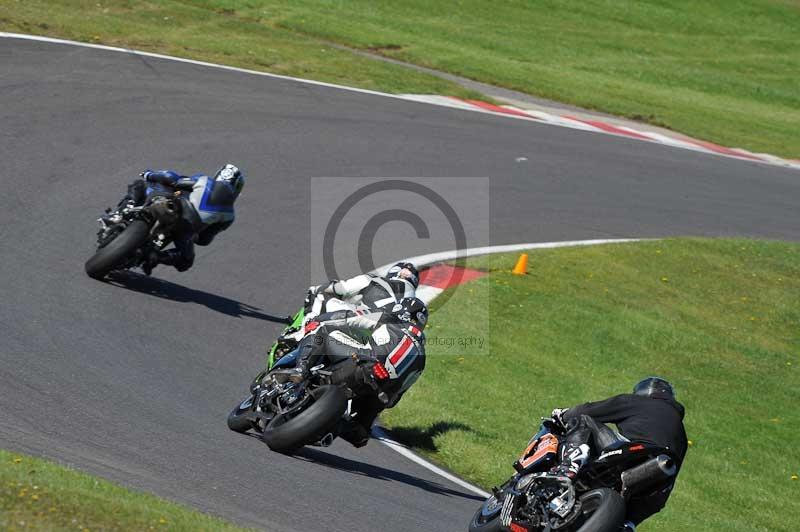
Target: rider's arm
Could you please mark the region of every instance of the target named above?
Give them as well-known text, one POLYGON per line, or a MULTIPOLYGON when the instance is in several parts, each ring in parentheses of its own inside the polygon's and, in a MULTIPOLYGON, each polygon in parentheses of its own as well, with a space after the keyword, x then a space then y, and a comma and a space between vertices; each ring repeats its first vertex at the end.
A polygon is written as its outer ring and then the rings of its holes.
POLYGON ((347 299, 359 293, 371 283, 371 276, 368 274, 363 274, 346 280, 338 280, 332 281, 323 289, 323 293, 330 295, 334 295, 340 298, 347 299))
POLYGON ((314 320, 319 324, 313 327, 324 326, 331 330, 348 328, 368 331, 372 331, 380 325, 383 312, 370 312, 343 310, 319 315, 314 320))
POLYGON ((586 403, 570 408, 563 413, 562 416, 565 422, 585 414, 602 423, 617 423, 625 419, 630 416, 630 403, 628 394, 621 394, 602 401, 586 403))
POLYGON ((191 189, 197 180, 197 176, 183 176, 173 171, 169 170, 149 171, 149 170, 143 173, 145 180, 152 183, 156 183, 176 188, 182 188, 191 189))

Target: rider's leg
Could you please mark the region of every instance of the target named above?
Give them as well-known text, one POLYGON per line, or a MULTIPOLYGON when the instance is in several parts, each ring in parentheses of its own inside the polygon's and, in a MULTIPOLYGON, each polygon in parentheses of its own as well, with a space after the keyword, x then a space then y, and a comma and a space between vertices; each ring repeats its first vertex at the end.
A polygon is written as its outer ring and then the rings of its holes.
POLYGON ((674 481, 671 482, 652 492, 632 497, 626 506, 627 510, 626 519, 633 524, 639 525, 646 519, 658 512, 665 507, 674 486, 674 481))
POLYGON ((144 272, 149 276, 154 267, 159 264, 164 264, 174 266, 180 273, 188 270, 193 264, 195 257, 193 235, 190 231, 184 231, 175 235, 174 244, 174 248, 164 251, 156 251, 151 253, 143 265, 144 272))
POLYGON ((570 477, 576 476, 581 467, 587 462, 590 455, 591 448, 589 444, 593 439, 592 429, 588 420, 592 420, 587 416, 584 415, 570 420, 561 449, 560 463, 551 470, 552 473, 570 477))
POLYGON ((296 367, 304 376, 307 376, 310 368, 314 367, 321 358, 326 353, 326 339, 328 335, 324 325, 315 330, 313 334, 305 336, 298 345, 298 355, 296 361, 296 367))
POLYGON ((384 405, 376 396, 367 394, 353 400, 352 404, 351 413, 352 419, 341 427, 339 432, 339 436, 356 447, 362 447, 368 443, 372 426, 379 413, 383 410, 384 405))

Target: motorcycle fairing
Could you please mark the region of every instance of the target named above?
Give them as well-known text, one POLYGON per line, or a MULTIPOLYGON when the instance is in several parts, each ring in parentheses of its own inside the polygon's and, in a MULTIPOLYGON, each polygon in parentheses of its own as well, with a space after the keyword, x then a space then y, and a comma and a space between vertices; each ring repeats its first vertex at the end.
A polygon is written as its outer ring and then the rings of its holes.
POLYGON ((532 441, 528 446, 514 466, 520 472, 527 470, 545 461, 550 462, 555 461, 559 446, 559 438, 555 435, 551 433, 545 433, 538 438, 532 441))

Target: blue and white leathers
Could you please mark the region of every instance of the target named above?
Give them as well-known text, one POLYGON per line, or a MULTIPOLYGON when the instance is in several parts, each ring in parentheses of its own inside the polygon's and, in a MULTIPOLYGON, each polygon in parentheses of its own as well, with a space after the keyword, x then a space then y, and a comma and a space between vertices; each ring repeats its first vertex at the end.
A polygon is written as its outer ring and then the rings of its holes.
POLYGON ((197 174, 193 176, 182 176, 170 170, 163 170, 154 172, 148 171, 144 176, 149 185, 147 191, 148 195, 160 189, 159 185, 165 185, 172 188, 191 189, 189 201, 196 210, 203 225, 207 227, 212 225, 221 224, 228 226, 235 220, 234 204, 238 194, 227 181, 217 180, 203 174, 197 174))

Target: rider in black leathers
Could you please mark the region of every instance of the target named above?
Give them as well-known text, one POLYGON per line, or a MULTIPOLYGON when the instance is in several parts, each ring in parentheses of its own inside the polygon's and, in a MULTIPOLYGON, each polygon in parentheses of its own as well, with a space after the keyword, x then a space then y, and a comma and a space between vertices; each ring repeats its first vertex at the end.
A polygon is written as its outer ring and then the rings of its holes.
MULTIPOLYGON (((676 401, 673 388, 666 380, 656 377, 649 377, 637 383, 632 394, 618 395, 602 401, 582 404, 568 409, 555 409, 552 416, 568 428, 562 451, 562 463, 553 471, 573 478, 592 453, 598 453, 603 442, 616 436, 605 423, 615 423, 620 434, 631 441, 640 441, 667 448, 679 469, 684 459, 688 446, 683 420, 685 412, 683 405, 676 401)), ((628 505, 627 530, 635 530, 635 526, 662 509, 665 505, 673 488, 676 477, 672 477, 668 482, 646 495, 634 497, 628 505)))

